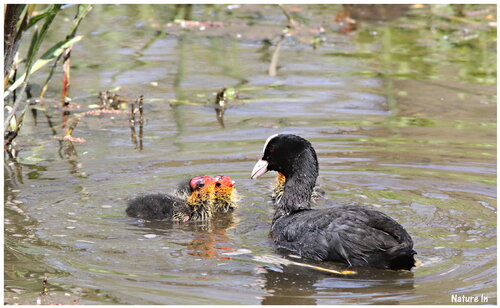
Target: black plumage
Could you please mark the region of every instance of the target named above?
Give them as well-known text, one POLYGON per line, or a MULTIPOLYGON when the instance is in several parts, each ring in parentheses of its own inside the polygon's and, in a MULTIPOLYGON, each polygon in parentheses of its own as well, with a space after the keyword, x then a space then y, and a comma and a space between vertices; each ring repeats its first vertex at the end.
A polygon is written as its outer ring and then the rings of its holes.
POLYGON ((191 209, 186 204, 186 200, 174 195, 159 193, 147 194, 137 196, 128 201, 126 212, 128 216, 149 220, 157 219, 158 220, 167 219, 175 221, 183 221, 190 217, 191 209))
POLYGON ((277 247, 306 258, 318 261, 334 261, 341 262, 354 266, 364 266, 388 269, 403 269, 410 270, 415 264, 412 239, 405 229, 393 219, 378 211, 359 206, 345 206, 316 210, 310 208, 310 200, 318 175, 318 163, 316 154, 310 142, 296 135, 283 134, 270 137, 265 144, 263 158, 257 163, 252 172, 252 178, 256 178, 270 170, 282 173, 286 179, 282 198, 278 201, 272 223, 271 236, 277 247))
POLYGON ((186 195, 190 194, 192 190, 190 186, 191 180, 193 179, 189 178, 185 178, 187 179, 184 179, 177 184, 176 192, 181 195, 186 195))
MULTIPOLYGON (((209 176, 201 176, 190 179, 187 185, 188 189, 171 194, 158 193, 152 194, 145 194, 137 196, 128 201, 126 212, 128 216, 150 220, 165 220, 180 221, 197 220, 201 221, 210 219, 214 211, 213 205, 215 186, 215 180, 209 176)), ((187 183, 183 183, 178 187, 185 187, 187 183)))
MULTIPOLYGON (((284 192, 285 178, 284 174, 278 173, 276 180, 271 192, 271 199, 274 205, 275 204, 281 199, 281 198, 284 192)), ((311 200, 312 204, 315 204, 321 201, 327 200, 326 199, 326 193, 324 189, 320 187, 317 183, 314 188, 312 193, 311 200)))

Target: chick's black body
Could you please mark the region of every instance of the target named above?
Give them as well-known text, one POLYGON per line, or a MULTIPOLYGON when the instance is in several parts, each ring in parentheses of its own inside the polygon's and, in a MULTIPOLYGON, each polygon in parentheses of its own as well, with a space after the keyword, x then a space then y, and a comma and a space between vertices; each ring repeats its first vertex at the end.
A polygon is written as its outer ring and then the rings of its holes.
POLYGON ((148 220, 152 220, 155 219, 160 220, 164 219, 183 220, 185 215, 189 215, 191 213, 191 209, 185 204, 185 200, 173 195, 159 193, 154 194, 146 194, 137 196, 128 202, 128 206, 126 210, 127 215, 131 217, 135 217, 148 220))
POLYGON ((163 220, 168 219, 174 221, 179 221, 196 220, 200 221, 210 219, 213 211, 213 204, 215 181, 211 176, 199 176, 190 179, 187 185, 188 189, 184 188, 187 184, 183 182, 179 185, 184 189, 172 194, 155 193, 153 194, 145 194, 135 197, 128 201, 126 212, 128 216, 150 220, 163 220))
POLYGON ((378 211, 359 206, 346 206, 315 210, 310 209, 310 200, 318 175, 318 164, 316 154, 310 143, 301 137, 293 135, 279 135, 269 138, 266 144, 263 157, 257 164, 252 173, 254 179, 269 170, 281 172, 286 178, 283 196, 277 203, 271 229, 271 237, 277 247, 306 258, 321 261, 334 261, 341 262, 354 266, 364 266, 388 269, 411 269, 415 263, 414 257, 413 242, 410 236, 403 227, 390 217, 378 211))

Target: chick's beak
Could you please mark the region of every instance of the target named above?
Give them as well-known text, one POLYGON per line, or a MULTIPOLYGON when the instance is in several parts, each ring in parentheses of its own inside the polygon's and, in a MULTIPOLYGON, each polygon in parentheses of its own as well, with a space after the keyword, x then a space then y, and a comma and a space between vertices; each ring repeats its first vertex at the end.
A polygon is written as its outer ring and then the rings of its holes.
POLYGON ((267 169, 268 163, 267 161, 261 159, 261 160, 258 161, 254 167, 251 174, 251 179, 255 179, 259 177, 268 171, 267 169))

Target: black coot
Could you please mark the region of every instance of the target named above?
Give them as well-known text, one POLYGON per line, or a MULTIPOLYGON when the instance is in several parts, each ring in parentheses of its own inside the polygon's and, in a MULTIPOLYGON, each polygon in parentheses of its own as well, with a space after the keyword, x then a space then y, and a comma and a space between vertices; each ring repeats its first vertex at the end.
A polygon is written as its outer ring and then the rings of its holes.
POLYGON ((318 175, 318 163, 316 153, 310 142, 296 135, 281 134, 269 137, 264 147, 264 153, 262 159, 258 161, 253 170, 251 177, 255 179, 269 170, 277 171, 284 175, 286 180, 282 197, 277 203, 271 229, 271 236, 277 247, 309 259, 320 261, 327 260, 341 262, 354 266, 364 266, 388 269, 403 269, 410 270, 415 264, 413 242, 406 230, 392 218, 378 211, 359 206, 345 206, 316 210, 310 209, 310 200, 318 175))
MULTIPOLYGON (((286 180, 284 175, 283 174, 278 172, 275 183, 272 189, 271 195, 271 199, 273 203, 274 204, 278 204, 277 203, 281 198, 283 194, 286 180)), ((317 202, 322 201, 326 200, 326 194, 325 190, 321 188, 318 184, 316 184, 313 190, 311 198, 311 202, 314 204, 319 203, 317 202)))

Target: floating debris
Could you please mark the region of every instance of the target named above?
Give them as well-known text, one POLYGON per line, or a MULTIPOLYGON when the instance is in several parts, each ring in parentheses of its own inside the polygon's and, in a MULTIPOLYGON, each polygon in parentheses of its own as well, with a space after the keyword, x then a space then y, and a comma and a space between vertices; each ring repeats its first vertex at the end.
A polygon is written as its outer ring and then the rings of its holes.
POLYGON ((92 244, 96 243, 91 241, 85 240, 76 240, 76 242, 87 243, 92 244))
POLYGON ((130 112, 127 110, 111 110, 102 109, 98 110, 90 110, 86 112, 85 111, 85 115, 92 115, 96 116, 106 114, 127 114, 130 112))
POLYGON ((233 100, 238 99, 239 94, 237 89, 233 88, 223 88, 217 92, 215 102, 215 106, 216 116, 218 121, 222 128, 225 128, 224 121, 224 113, 228 106, 229 100, 233 100))
POLYGON ((223 255, 230 256, 246 254, 251 253, 252 251, 248 249, 238 249, 238 250, 231 252, 227 252, 221 254, 223 255))
MULTIPOLYGON (((204 30, 207 28, 221 27, 224 26, 224 22, 214 22, 208 21, 210 22, 195 21, 179 19, 175 19, 177 20, 174 20, 174 24, 177 25, 181 27, 182 28, 197 28, 200 30, 204 30)), ((174 25, 170 23, 166 25, 168 26, 166 27, 171 27, 174 25)))
POLYGON ((226 88, 224 88, 217 92, 215 103, 215 107, 216 115, 218 121, 222 128, 226 127, 225 126, 223 117, 227 106, 227 101, 226 88))
POLYGON ((128 104, 131 100, 126 97, 125 97, 117 93, 109 91, 101 91, 103 92, 99 92, 98 100, 98 104, 99 104, 101 108, 106 110, 115 109, 115 110, 120 109, 121 105, 124 104, 128 104))

